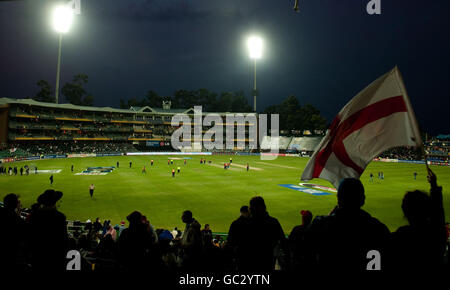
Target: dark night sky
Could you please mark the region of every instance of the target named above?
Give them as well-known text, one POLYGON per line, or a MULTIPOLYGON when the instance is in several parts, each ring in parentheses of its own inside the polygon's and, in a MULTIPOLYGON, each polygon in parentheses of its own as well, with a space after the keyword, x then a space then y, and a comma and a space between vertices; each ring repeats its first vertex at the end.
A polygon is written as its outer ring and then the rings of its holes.
MULTIPOLYGON (((88 92, 94 94, 96 106, 118 106, 120 98, 143 97, 150 88, 161 95, 172 95, 175 90, 205 88, 216 92, 245 90, 251 104, 250 93, 253 81, 253 68, 245 46, 246 37, 253 33, 261 35, 265 42, 263 59, 258 62, 257 77, 261 95, 258 101, 258 110, 277 103, 289 95, 294 94, 302 104, 310 103, 320 109, 329 122, 357 92, 398 64, 421 127, 433 134, 450 133, 447 114, 450 106, 450 94, 448 88, 450 61, 450 0, 424 1, 382 0, 382 14, 371 16, 366 13, 367 0, 300 0, 300 14, 292 10, 294 0, 81 0, 82 14, 75 17, 71 31, 63 37, 61 85, 70 80, 76 73, 86 73, 89 77, 88 92)), ((36 82, 42 78, 54 85, 56 72, 57 50, 57 35, 50 26, 50 13, 55 1, 37 0, 0 2, 0 97, 21 98, 35 95, 38 90, 36 82)))

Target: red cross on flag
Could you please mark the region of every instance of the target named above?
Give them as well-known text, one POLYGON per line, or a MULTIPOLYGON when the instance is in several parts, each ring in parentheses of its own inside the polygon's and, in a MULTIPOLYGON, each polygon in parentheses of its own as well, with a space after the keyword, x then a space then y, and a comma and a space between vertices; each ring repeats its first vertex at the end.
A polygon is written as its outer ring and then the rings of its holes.
POLYGON ((300 180, 310 180, 314 178, 321 178, 329 181, 337 188, 341 179, 349 177, 359 178, 370 161, 384 151, 390 148, 400 146, 407 146, 418 147, 422 146, 422 142, 416 119, 399 71, 397 66, 389 72, 380 77, 359 93, 340 111, 333 121, 327 133, 318 146, 303 172, 300 180))

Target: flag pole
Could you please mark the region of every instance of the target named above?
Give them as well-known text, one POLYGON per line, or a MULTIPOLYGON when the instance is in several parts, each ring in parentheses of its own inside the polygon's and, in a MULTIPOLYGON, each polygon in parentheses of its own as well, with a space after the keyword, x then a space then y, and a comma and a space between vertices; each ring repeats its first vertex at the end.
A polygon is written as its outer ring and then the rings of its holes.
POLYGON ((428 165, 427 156, 425 149, 424 145, 425 146, 422 142, 421 150, 422 148, 422 154, 424 158, 427 171, 428 173, 430 170, 430 169, 428 165))

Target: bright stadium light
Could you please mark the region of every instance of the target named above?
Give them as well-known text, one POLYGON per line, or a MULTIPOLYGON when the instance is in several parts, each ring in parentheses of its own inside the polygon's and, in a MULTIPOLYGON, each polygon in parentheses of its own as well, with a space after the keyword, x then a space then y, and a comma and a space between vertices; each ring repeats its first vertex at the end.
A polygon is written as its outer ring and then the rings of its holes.
POLYGON ((256 111, 256 101, 258 93, 256 86, 256 60, 261 58, 262 56, 262 50, 263 42, 261 38, 257 36, 251 36, 247 41, 247 45, 249 50, 250 58, 254 60, 254 87, 253 92, 254 100, 254 104, 253 109, 255 113, 256 111))
POLYGON ((73 18, 73 9, 67 6, 56 6, 53 12, 53 26, 56 31, 60 33, 67 33, 69 30, 71 26, 73 18))
POLYGON ((61 58, 62 36, 63 34, 69 31, 72 24, 73 16, 74 12, 73 8, 69 5, 61 5, 54 8, 52 17, 53 27, 59 34, 58 49, 57 73, 56 77, 55 94, 55 103, 58 104, 59 102, 59 92, 60 72, 61 58))
POLYGON ((247 44, 249 50, 250 56, 250 58, 255 59, 260 59, 262 56, 262 40, 261 38, 256 36, 253 36, 248 39, 247 44))

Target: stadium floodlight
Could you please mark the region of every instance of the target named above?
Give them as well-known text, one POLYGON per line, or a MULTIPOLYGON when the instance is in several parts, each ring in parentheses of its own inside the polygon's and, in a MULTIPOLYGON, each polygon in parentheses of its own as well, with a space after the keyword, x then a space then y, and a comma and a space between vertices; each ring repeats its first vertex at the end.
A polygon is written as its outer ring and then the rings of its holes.
POLYGON ((58 104, 59 102, 59 93, 60 71, 61 54, 62 38, 62 34, 67 33, 71 26, 74 12, 72 8, 68 5, 63 5, 59 6, 56 6, 53 11, 53 26, 55 30, 59 33, 59 42, 58 53, 57 70, 55 90, 55 103, 58 104))
POLYGON ((71 26, 73 18, 74 13, 72 8, 66 5, 61 5, 63 6, 58 6, 54 8, 53 13, 53 26, 56 31, 60 33, 67 33, 69 30, 71 26))
POLYGON ((250 56, 250 58, 254 60, 254 88, 253 92, 254 100, 254 112, 256 112, 256 100, 257 96, 256 81, 256 60, 261 58, 262 56, 262 50, 263 42, 261 38, 257 36, 251 36, 247 41, 247 45, 249 50, 250 56))
POLYGON ((260 59, 262 56, 262 40, 261 38, 256 36, 253 36, 248 39, 247 43, 250 55, 250 58, 255 59, 260 59))

